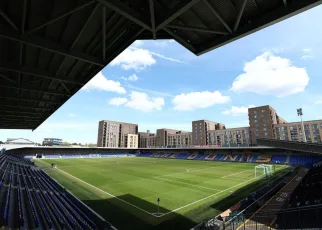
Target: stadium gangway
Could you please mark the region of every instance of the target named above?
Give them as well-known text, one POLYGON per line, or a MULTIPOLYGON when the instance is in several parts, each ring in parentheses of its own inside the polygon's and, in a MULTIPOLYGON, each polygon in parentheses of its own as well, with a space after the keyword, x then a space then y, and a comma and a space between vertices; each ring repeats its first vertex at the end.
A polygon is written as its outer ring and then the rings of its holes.
POLYGON ((0 189, 1 189, 3 182, 7 172, 9 164, 7 164, 7 166, 2 176, 0 183, 0 189))
POLYGON ((8 226, 8 221, 9 207, 11 192, 11 188, 12 174, 10 174, 9 188, 7 192, 6 201, 4 211, 4 220, 5 226, 8 226))
POLYGON ((24 226, 24 217, 22 209, 22 203, 21 196, 22 198, 21 192, 22 194, 21 189, 21 183, 20 179, 21 181, 20 175, 18 175, 18 202, 19 219, 19 224, 20 228, 23 228, 24 226))
POLYGON ((32 218, 34 222, 36 228, 40 227, 39 226, 39 220, 36 214, 36 210, 33 202, 31 198, 30 191, 29 192, 30 187, 27 185, 26 180, 24 175, 22 175, 23 182, 25 186, 26 189, 24 191, 26 192, 29 204, 30 205, 32 218))
MULTIPOLYGON (((27 182, 31 185, 33 193, 33 194, 36 198, 36 203, 34 199, 33 200, 40 208, 45 218, 47 226, 51 229, 53 228, 53 223, 46 209, 42 199, 40 197, 38 193, 35 185, 32 179, 32 176, 28 175, 27 171, 25 171, 26 173, 25 177, 27 182)), ((29 188, 28 191, 30 188, 29 186, 29 188)))
POLYGON ((39 205, 41 210, 45 217, 47 225, 48 225, 49 229, 52 229, 53 227, 53 223, 50 216, 49 215, 46 208, 44 203, 43 201, 37 192, 34 189, 34 193, 33 193, 37 199, 37 201, 39 205))

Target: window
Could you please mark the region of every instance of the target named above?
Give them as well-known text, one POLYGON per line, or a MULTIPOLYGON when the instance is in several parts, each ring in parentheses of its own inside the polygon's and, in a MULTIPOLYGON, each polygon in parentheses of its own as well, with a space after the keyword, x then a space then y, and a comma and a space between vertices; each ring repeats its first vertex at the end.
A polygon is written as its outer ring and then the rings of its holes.
POLYGON ((263 128, 263 131, 266 131, 266 128, 263 128))
POLYGON ((264 111, 266 110, 261 110, 262 113, 266 112, 264 111))
POLYGON ((254 123, 257 123, 257 119, 254 119, 254 123))

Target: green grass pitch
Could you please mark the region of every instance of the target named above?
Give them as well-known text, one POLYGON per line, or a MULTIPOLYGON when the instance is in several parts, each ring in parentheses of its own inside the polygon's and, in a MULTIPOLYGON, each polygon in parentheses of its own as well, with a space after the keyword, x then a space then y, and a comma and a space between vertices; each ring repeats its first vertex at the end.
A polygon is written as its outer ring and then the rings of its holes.
MULTIPOLYGON (((189 229, 204 220, 215 216, 228 208, 255 190, 273 179, 259 179, 254 177, 254 168, 255 164, 226 162, 183 160, 129 157, 121 158, 79 159, 60 159, 36 160, 36 164, 42 168, 49 168, 49 164, 53 163, 57 165, 57 169, 45 170, 48 174, 117 228, 122 229, 189 229), (160 206, 158 211, 157 201, 160 197, 160 206)), ((285 166, 276 166, 275 177, 282 172, 285 166)))

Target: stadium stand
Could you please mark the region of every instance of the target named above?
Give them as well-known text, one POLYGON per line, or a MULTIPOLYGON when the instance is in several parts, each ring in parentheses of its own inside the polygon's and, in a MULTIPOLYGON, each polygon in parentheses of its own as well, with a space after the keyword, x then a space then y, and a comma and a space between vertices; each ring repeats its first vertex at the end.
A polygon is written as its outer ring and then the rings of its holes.
MULTIPOLYGON (((200 153, 171 153, 173 154, 167 153, 161 153, 144 152, 136 155, 139 157, 165 158, 170 159, 180 159, 195 160, 216 161, 239 162, 265 163, 274 164, 287 164, 287 155, 263 155, 265 154, 257 155, 253 155, 249 157, 245 157, 240 154, 218 154, 210 153, 206 154, 200 153)), ((322 161, 322 156, 302 155, 290 155, 288 164, 295 165, 299 165, 310 168, 311 167, 318 162, 322 161)))
POLYGON ((290 199, 289 207, 292 208, 298 207, 302 206, 315 205, 321 204, 322 194, 322 166, 317 166, 319 167, 313 167, 308 173, 302 181, 302 183, 297 187, 293 193, 291 198, 290 199))
POLYGON ((16 155, 0 154, 0 170, 1 174, 0 189, 0 227, 3 226, 8 229, 114 229, 111 225, 89 209, 81 202, 62 188, 59 184, 53 180, 45 173, 38 168, 29 160, 21 158, 16 155))
POLYGON ((313 165, 314 164, 322 160, 322 156, 317 156, 307 155, 297 156, 294 155, 290 156, 289 164, 298 165, 306 166, 308 167, 312 167, 313 165))

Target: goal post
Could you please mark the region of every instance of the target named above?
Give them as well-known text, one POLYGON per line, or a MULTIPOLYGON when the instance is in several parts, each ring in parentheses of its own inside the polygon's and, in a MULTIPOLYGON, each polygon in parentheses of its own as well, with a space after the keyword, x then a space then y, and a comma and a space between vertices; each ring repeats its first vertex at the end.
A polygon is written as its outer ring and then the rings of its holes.
POLYGON ((274 165, 262 164, 260 165, 255 166, 255 178, 258 177, 269 177, 273 175, 275 170, 273 166, 274 165))

